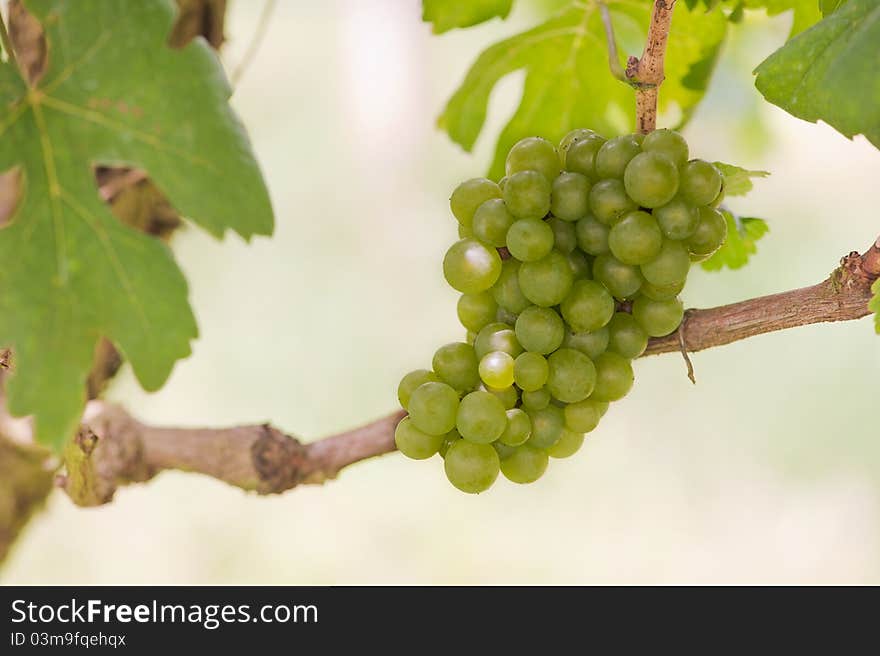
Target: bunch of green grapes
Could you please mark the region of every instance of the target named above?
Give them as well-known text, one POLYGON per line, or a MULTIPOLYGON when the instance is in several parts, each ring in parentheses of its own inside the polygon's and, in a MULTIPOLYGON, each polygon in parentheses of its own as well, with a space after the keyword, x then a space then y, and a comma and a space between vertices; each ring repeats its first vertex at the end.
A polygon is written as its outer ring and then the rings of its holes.
POLYGON ((514 483, 532 483, 544 474, 550 458, 568 458, 581 448, 585 434, 595 429, 610 403, 624 398, 634 382, 632 361, 645 351, 649 339, 675 332, 683 318, 682 292, 692 262, 707 258, 724 243, 727 229, 723 216, 715 208, 723 197, 721 173, 710 162, 689 158, 688 144, 676 131, 664 130, 606 139, 590 130, 578 129, 565 136, 558 149, 544 138, 525 138, 513 146, 506 159, 506 176, 497 183, 485 178, 470 179, 456 188, 449 200, 462 237, 447 252, 442 265, 447 282, 462 295, 457 305, 459 320, 468 331, 466 341, 446 344, 435 352, 431 368, 406 373, 398 388, 399 401, 408 414, 396 427, 397 448, 411 458, 424 459, 440 453, 449 482, 464 492, 478 493, 491 487, 500 472, 514 483))

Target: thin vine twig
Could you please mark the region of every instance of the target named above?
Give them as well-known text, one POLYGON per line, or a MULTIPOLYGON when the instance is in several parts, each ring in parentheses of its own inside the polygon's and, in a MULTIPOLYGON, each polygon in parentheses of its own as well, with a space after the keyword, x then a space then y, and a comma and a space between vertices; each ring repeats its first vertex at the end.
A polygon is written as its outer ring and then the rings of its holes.
POLYGON ((656 127, 659 87, 664 79, 664 60, 673 11, 676 0, 654 0, 645 47, 641 58, 629 57, 625 73, 626 77, 636 88, 636 114, 638 131, 643 134, 653 131, 656 127))
POLYGON ((237 86, 243 76, 253 61, 264 39, 271 21, 271 18, 277 4, 276 0, 266 0, 264 4, 260 15, 258 19, 258 23, 246 50, 238 64, 231 74, 230 79, 233 88, 237 86))
POLYGON ((617 45, 611 17, 610 12, 605 2, 598 2, 599 7, 605 31, 608 54, 609 68, 613 76, 617 79, 623 82, 630 83, 620 62, 617 45))

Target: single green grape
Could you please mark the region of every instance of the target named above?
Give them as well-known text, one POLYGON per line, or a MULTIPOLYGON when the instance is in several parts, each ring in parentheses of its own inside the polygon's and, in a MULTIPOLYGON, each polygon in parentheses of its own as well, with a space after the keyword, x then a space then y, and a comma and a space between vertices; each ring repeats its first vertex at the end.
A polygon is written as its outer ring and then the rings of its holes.
POLYGON ((551 398, 549 391, 548 392, 545 387, 540 389, 531 391, 524 391, 522 394, 522 401, 523 407, 530 411, 541 410, 549 406, 551 398))
POLYGON ((444 257, 443 268, 446 280, 455 290, 468 294, 473 294, 488 290, 497 280, 501 272, 501 260, 496 250, 488 247, 473 239, 462 239, 451 246, 444 257))
POLYGON ((517 356, 514 362, 514 378, 516 385, 520 387, 524 392, 531 391, 535 391, 541 389, 545 384, 549 375, 549 366, 546 359, 539 353, 527 351, 517 356))
POLYGON ((517 218, 530 218, 541 219, 550 211, 551 184, 545 176, 537 171, 531 170, 524 170, 509 176, 503 191, 503 198, 510 213, 517 218))
POLYGON ((551 217, 546 223, 552 229, 554 237, 554 248, 564 254, 568 255, 572 253, 577 246, 577 240, 575 224, 556 217, 551 217))
POLYGON ((610 339, 608 328, 605 326, 595 331, 589 332, 575 332, 567 331, 562 343, 562 347, 575 349, 585 354, 591 359, 595 358, 606 350, 610 339))
POLYGON ((419 460, 429 458, 437 453, 444 441, 445 435, 432 435, 419 430, 413 423, 410 417, 404 417, 398 424, 395 431, 395 443, 398 449, 407 457, 419 460))
POLYGON ((628 195, 622 181, 617 179, 605 179, 598 182, 591 187, 589 198, 590 209, 594 217, 603 224, 610 226, 617 222, 625 213, 637 209, 637 205, 628 195))
POLYGON ((479 360, 487 354, 494 351, 502 351, 507 353, 514 357, 518 356, 523 350, 517 339, 513 329, 510 324, 497 322, 487 325, 479 331, 474 342, 474 348, 476 356, 479 360))
POLYGON ((575 279, 592 279, 592 261, 590 257, 586 255, 581 251, 576 249, 571 252, 566 256, 573 275, 575 279))
POLYGON ((433 369, 442 381, 459 391, 465 391, 473 388, 479 383, 478 362, 472 345, 460 342, 446 344, 438 349, 433 356, 432 365, 433 369))
POLYGON ((643 278, 639 268, 635 266, 625 264, 621 262, 611 254, 603 254, 596 257, 593 266, 593 276, 594 280, 603 284, 616 299, 626 299, 631 298, 637 293, 643 282, 643 278))
POLYGON ((639 291, 640 294, 652 300, 659 301, 664 301, 673 299, 678 296, 683 289, 685 285, 684 281, 666 286, 656 286, 646 281, 642 285, 639 291))
POLYGON ((457 430, 454 429, 445 435, 438 451, 442 458, 445 458, 449 447, 456 442, 461 441, 461 437, 457 430))
POLYGON ((575 223, 577 242, 581 250, 591 255, 596 256, 605 253, 609 251, 608 238, 610 228, 606 225, 600 222, 593 215, 589 214, 575 223))
POLYGON ((574 143, 586 139, 592 139, 599 136, 593 130, 582 128, 578 128, 570 131, 562 138, 557 149, 560 154, 560 158, 563 159, 569 148, 574 143))
POLYGON ((700 220, 696 230, 692 236, 687 240, 686 245, 691 253, 698 256, 708 256, 715 252, 725 241, 727 234, 727 223, 723 215, 717 210, 710 207, 703 206, 699 208, 700 220))
POLYGON ((522 312, 516 320, 515 329, 516 336, 518 341, 526 351, 542 354, 546 354, 555 350, 561 345, 565 332, 565 328, 562 319, 554 309, 544 307, 532 306, 522 312))
POLYGON ((586 398, 592 393, 596 380, 596 371, 592 361, 584 354, 578 350, 563 348, 553 353, 548 357, 549 375, 547 382, 547 388, 553 397, 568 404, 580 401, 586 398))
MULTIPOLYGON (((474 294, 465 294, 460 297, 457 306, 457 314, 461 323, 467 330, 476 332, 489 323, 493 322, 499 306, 488 291, 474 294)), ((502 266, 502 277, 505 271, 502 266)))
POLYGON ((503 323, 511 326, 515 324, 516 319, 518 315, 504 308, 499 307, 498 311, 496 314, 496 322, 503 323))
POLYGON ((664 235, 670 239, 680 240, 685 239, 693 234, 699 222, 700 215, 696 207, 687 202, 684 198, 676 197, 667 203, 653 210, 653 215, 664 235))
POLYGON ((683 318, 684 309, 680 299, 675 299, 663 301, 655 301, 640 295, 633 303, 632 314, 636 320, 650 337, 660 337, 670 334, 678 328, 683 318))
POLYGON ((565 425, 569 430, 580 434, 589 433, 597 427, 608 406, 608 402, 602 402, 589 398, 576 403, 568 404, 564 409, 564 417, 565 425))
POLYGON ((538 448, 545 449, 551 447, 560 440, 564 426, 564 417, 563 410, 548 401, 548 405, 539 409, 533 409, 529 408, 528 412, 532 426, 532 433, 526 444, 538 448))
POLYGON ((456 417, 459 405, 459 395, 452 387, 444 383, 431 381, 422 384, 411 393, 407 409, 415 427, 423 432, 433 435, 444 435, 456 426, 456 417))
POLYGON ((539 260, 547 255, 552 250, 554 242, 554 232, 550 225, 541 219, 531 218, 517 220, 510 228, 507 234, 507 248, 514 257, 523 262, 527 262, 539 260))
POLYGON ((518 446, 526 442, 531 435, 531 421, 527 413, 523 410, 519 408, 515 408, 506 410, 507 424, 505 429, 498 441, 508 446, 518 446))
POLYGON ((546 471, 548 464, 548 454, 543 450, 527 445, 518 446, 509 456, 501 460, 500 467, 502 474, 510 481, 519 484, 528 484, 537 481, 546 471))
POLYGON ((505 429, 507 422, 506 410, 501 400, 486 391, 479 390, 470 393, 461 399, 457 412, 455 426, 464 439, 474 443, 489 443, 498 439, 505 429))
POLYGON ((609 344, 608 349, 630 360, 637 358, 643 354, 648 344, 648 335, 630 313, 617 312, 612 318, 608 325, 609 333, 609 344))
POLYGON ((402 408, 407 410, 412 392, 421 385, 427 382, 439 382, 440 378, 435 372, 422 369, 417 369, 406 374, 401 380, 398 387, 398 398, 402 408))
POLYGON ((462 440, 454 443, 448 448, 444 461, 444 467, 448 480, 458 489, 464 492, 474 494, 482 492, 490 488, 497 478, 500 471, 500 458, 491 444, 477 444, 462 440))
MULTIPOLYGON (((602 284, 591 280, 577 280, 573 285, 570 292, 562 302, 560 308, 563 318, 575 332, 589 332, 598 330, 607 324, 614 312, 615 305, 612 296, 602 284)), ((560 343, 564 335, 560 333, 560 343)))
POLYGON ((668 158, 676 167, 680 167, 684 166, 688 159, 689 151, 686 140, 677 132, 667 129, 660 129, 653 131, 645 136, 642 142, 641 147, 643 151, 661 154, 668 158))
POLYGON ((550 307, 559 304, 567 295, 573 283, 574 277, 566 257, 557 251, 551 251, 546 257, 534 262, 524 262, 519 269, 519 280, 520 288, 525 296, 534 304, 544 307, 550 307))
POLYGON ((623 135, 609 140, 603 144, 596 154, 595 165, 596 173, 599 178, 622 178, 625 170, 630 161, 641 152, 641 148, 632 135, 623 135))
POLYGON ((483 202, 473 215, 472 231, 475 237, 483 243, 497 248, 505 246, 507 233, 515 221, 501 198, 494 198, 483 202))
POLYGON ((645 211, 632 211, 623 216, 610 230, 608 242, 611 253, 619 260, 625 264, 632 265, 639 265, 650 261, 658 255, 661 249, 663 241, 662 233, 654 218, 645 211))
POLYGON ((482 385, 477 389, 488 392, 500 400, 506 411, 507 410, 516 407, 520 400, 519 391, 512 385, 499 389, 488 387, 486 385, 482 385))
POLYGON ((664 240, 659 253, 649 262, 642 264, 641 269, 642 274, 647 282, 661 288, 684 283, 690 270, 690 257, 687 249, 680 241, 664 240))
POLYGON ((583 433, 574 432, 565 427, 562 432, 562 436, 558 442, 544 451, 551 457, 557 459, 562 459, 570 457, 576 453, 582 447, 585 437, 583 433))
POLYGON ((718 169, 712 164, 703 160, 695 159, 684 165, 681 174, 681 191, 683 196, 694 205, 709 205, 716 199, 721 191, 723 178, 718 169))
POLYGON ((519 283, 519 274, 520 262, 514 259, 503 260, 501 274, 491 290, 491 295, 497 306, 517 315, 532 304, 521 291, 519 283))
POLYGON ((589 208, 589 193, 591 186, 587 177, 582 174, 574 172, 563 172, 552 181, 551 206, 550 210, 553 215, 565 221, 574 222, 586 215, 589 208))
POLYGON ((464 228, 470 229, 474 214, 480 205, 491 198, 500 198, 502 194, 498 185, 494 182, 485 178, 473 178, 462 183, 454 190, 450 199, 450 207, 455 217, 464 228))
POLYGON ((471 228, 460 224, 459 223, 457 233, 460 239, 473 238, 473 232, 471 228))
POLYGON ((502 461, 506 458, 511 456, 516 450, 516 447, 514 447, 501 443, 499 439, 492 443, 491 445, 496 451, 499 457, 500 461, 502 461))
POLYGON ((542 174, 547 180, 551 181, 560 173, 561 165, 559 154, 553 144, 547 140, 540 137, 527 137, 517 142, 509 151, 506 159, 505 168, 506 175, 510 178, 513 174, 524 171, 536 171, 542 174))
POLYGON ((627 166, 624 176, 624 186, 629 197, 639 205, 643 207, 653 208, 661 206, 671 201, 678 191, 679 181, 678 170, 672 160, 658 152, 642 152, 633 158, 627 166))
POLYGON ((595 134, 591 136, 585 136, 571 142, 564 150, 564 163, 566 170, 582 174, 591 180, 596 179, 597 177, 595 166, 596 156, 599 150, 606 141, 604 137, 595 134))
POLYGON ((502 351, 496 351, 486 354, 479 362, 479 377, 488 387, 496 389, 504 389, 510 387, 514 382, 514 358, 510 355, 502 351))
POLYGON ((596 374, 596 383, 591 398, 592 400, 609 402, 618 400, 624 397, 631 389, 634 381, 633 371, 630 361, 618 354, 610 351, 603 354, 595 360, 596 374))

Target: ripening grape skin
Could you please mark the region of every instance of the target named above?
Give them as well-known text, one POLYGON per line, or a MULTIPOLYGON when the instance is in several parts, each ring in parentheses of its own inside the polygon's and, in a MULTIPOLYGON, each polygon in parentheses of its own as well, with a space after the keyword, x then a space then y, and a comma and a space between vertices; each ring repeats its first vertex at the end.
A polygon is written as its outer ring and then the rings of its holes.
POLYGON ((662 233, 654 218, 645 211, 632 211, 623 216, 611 229, 609 235, 609 247, 613 255, 624 264, 633 265, 645 264, 657 256, 661 249, 663 241, 662 233))
POLYGON ((421 385, 427 382, 440 382, 440 378, 435 372, 422 369, 417 369, 406 374, 401 380, 398 387, 398 398, 402 408, 407 409, 412 392, 421 385))
POLYGON ((592 180, 597 178, 595 166, 596 155, 606 140, 602 137, 594 133, 592 136, 586 136, 573 141, 564 150, 564 161, 566 170, 579 173, 592 180))
POLYGON ((560 173, 561 167, 559 155, 552 143, 545 139, 538 137, 528 137, 518 141, 510 150, 505 161, 505 172, 509 179, 513 174, 524 171, 536 171, 542 174, 548 181, 552 181, 560 173))
POLYGON ((500 276, 490 291, 496 305, 514 314, 519 314, 532 304, 522 292, 519 285, 519 271, 520 263, 514 259, 508 259, 503 262, 500 276))
POLYGON ((595 360, 596 374, 596 383, 591 398, 592 400, 609 402, 621 399, 629 392, 633 384, 634 378, 630 361, 614 352, 609 351, 601 355, 595 360))
POLYGON ((535 391, 541 389, 545 384, 549 375, 549 366, 546 359, 543 355, 533 352, 526 352, 518 355, 514 362, 514 378, 517 385, 525 392, 535 391))
POLYGON ((587 332, 573 332, 567 331, 563 341, 563 347, 579 350, 593 360, 606 350, 609 342, 609 333, 606 326, 595 331, 587 332))
POLYGON ((500 467, 502 474, 510 481, 519 484, 528 484, 537 481, 546 471, 548 464, 548 456, 545 451, 525 444, 517 448, 508 456, 501 460, 500 467))
POLYGON ((479 390, 488 392, 500 400, 506 411, 507 410, 515 407, 519 401, 519 393, 513 385, 499 389, 489 387, 484 384, 480 384, 479 390))
POLYGON ((680 240, 690 237, 696 229, 699 222, 700 216, 698 209, 682 198, 676 197, 666 204, 654 209, 653 215, 665 236, 671 239, 680 240))
POLYGON ((574 277, 566 257, 557 251, 551 251, 547 256, 535 262, 526 262, 521 265, 519 271, 519 280, 520 288, 525 296, 536 305, 544 307, 549 307, 559 304, 566 296, 571 288, 574 277))
POLYGON ((464 439, 473 443, 488 444, 498 439, 505 429, 507 422, 506 409, 501 400, 487 391, 477 390, 462 398, 457 411, 455 427, 464 439))
POLYGON ((597 256, 604 253, 609 252, 608 237, 610 230, 608 226, 598 221, 592 215, 588 215, 576 222, 576 234, 578 245, 582 250, 591 255, 597 256))
POLYGON ((498 441, 505 445, 514 447, 525 443, 531 435, 531 421, 527 413, 524 410, 517 408, 506 410, 507 420, 507 426, 498 441))
POLYGON ((582 252, 578 250, 573 250, 567 257, 572 273, 575 279, 592 279, 592 263, 590 258, 582 252))
POLYGON ((459 405, 459 395, 451 386, 441 382, 428 382, 421 385, 413 391, 410 397, 407 409, 415 427, 426 433, 434 435, 444 435, 456 426, 456 416, 459 405))
POLYGON ((646 152, 653 152, 661 154, 667 157, 676 167, 680 167, 684 166, 688 159, 689 151, 688 145, 684 138, 676 132, 668 129, 658 129, 646 135, 641 145, 642 150, 646 152))
POLYGON ((398 424, 395 430, 395 443, 398 449, 407 457, 418 460, 430 458, 438 452, 445 439, 445 435, 432 435, 419 430, 412 422, 411 417, 404 417, 398 424))
POLYGON ((673 199, 678 191, 679 181, 678 171, 674 163, 667 157, 657 152, 642 152, 632 159, 625 169, 624 182, 626 192, 632 200, 642 207, 654 208, 664 205, 673 199))
POLYGON ((556 351, 548 357, 549 373, 547 388, 553 397, 565 403, 574 403, 586 399, 593 391, 596 379, 596 372, 592 361, 582 352, 572 349, 563 348, 556 351))
POLYGON ((608 405, 607 402, 601 402, 591 399, 587 399, 576 403, 568 404, 564 409, 564 419, 566 428, 574 432, 582 434, 591 432, 597 427, 608 405))
POLYGON ((550 211, 551 184, 543 174, 533 170, 527 170, 518 172, 508 177, 503 193, 503 197, 509 212, 516 218, 528 218, 541 219, 550 211))
POLYGON ((482 492, 490 488, 497 478, 500 471, 500 458, 491 444, 476 444, 463 440, 454 443, 448 448, 444 461, 444 468, 448 479, 455 487, 464 492, 473 494, 482 492))
POLYGON ((627 166, 632 159, 641 152, 641 148, 632 135, 623 135, 609 140, 599 149, 596 155, 595 167, 597 176, 601 178, 622 178, 627 166))
POLYGON ((544 450, 548 456, 557 459, 562 459, 570 457, 579 451, 583 444, 585 437, 583 433, 575 432, 564 426, 560 440, 556 444, 544 450))
POLYGON ((497 440, 490 445, 496 450, 496 451, 501 461, 513 454, 516 449, 515 448, 503 443, 497 440))
POLYGON ((548 448, 558 442, 561 437, 564 426, 564 415, 562 409, 549 403, 546 407, 534 410, 530 409, 528 413, 532 423, 532 434, 526 444, 539 448, 548 448))
POLYGON ((466 343, 457 342, 443 345, 435 352, 432 362, 433 369, 443 382, 460 391, 471 389, 479 383, 478 366, 478 361, 472 346, 466 343))
POLYGON ((512 327, 509 324, 497 322, 486 326, 478 333, 474 343, 475 355, 480 359, 490 352, 497 351, 503 351, 514 357, 520 354, 523 350, 516 337, 512 327))
POLYGON ((608 325, 609 333, 609 343, 608 350, 616 353, 629 360, 635 359, 643 354, 648 344, 648 335, 630 313, 618 312, 612 318, 608 325))
POLYGON ((514 360, 512 356, 502 351, 496 351, 487 354, 479 361, 479 377, 488 387, 496 389, 502 389, 509 388, 514 382, 514 360))
POLYGON ((557 150, 560 155, 560 159, 564 160, 564 157, 570 146, 576 142, 589 139, 600 138, 598 134, 592 130, 583 128, 577 128, 569 132, 561 139, 557 150))
POLYGON ((592 186, 589 197, 590 209, 594 218, 606 225, 611 226, 627 212, 637 209, 637 204, 627 195, 623 182, 617 179, 603 179, 592 186))
POLYGON ((507 232, 516 220, 508 210, 503 200, 499 198, 494 198, 486 201, 478 207, 473 217, 472 230, 475 237, 483 243, 497 248, 505 246, 507 232))
POLYGON ((456 290, 466 294, 474 294, 488 290, 497 280, 501 272, 501 260, 496 250, 487 247, 475 239, 463 239, 453 244, 447 252, 443 262, 444 275, 449 284, 456 290))
MULTIPOLYGON (((589 332, 598 330, 609 321, 614 312, 614 300, 611 295, 603 285, 591 280, 579 280, 574 283, 570 292, 560 305, 562 316, 575 332, 589 332)), ((563 335, 559 337, 561 342, 563 335)))
POLYGON ((680 299, 674 299, 666 301, 654 301, 648 298, 641 296, 633 302, 632 314, 648 335, 652 337, 660 337, 670 334, 678 328, 683 318, 683 305, 680 299))
POLYGON ((517 319, 515 326, 516 338, 526 351, 542 354, 548 354, 555 350, 561 345, 565 332, 564 324, 557 312, 550 308, 531 306, 522 312, 517 319))
POLYGON ((640 294, 652 300, 660 301, 671 300, 678 296, 685 286, 684 280, 680 283, 664 286, 656 286, 646 281, 642 285, 639 291, 640 294))
POLYGON ((632 298, 637 293, 643 282, 643 277, 638 267, 624 264, 610 254, 603 254, 596 258, 593 265, 593 278, 604 285, 615 298, 622 299, 632 298))
POLYGON ((462 183, 454 190, 450 199, 450 205, 452 212, 463 228, 470 229, 474 214, 479 206, 486 201, 493 198, 500 198, 502 194, 498 185, 494 182, 485 178, 473 178, 462 183))
POLYGON ((694 205, 710 205, 720 195, 722 184, 722 176, 716 167, 707 161, 695 159, 689 162, 684 166, 681 172, 681 194, 694 205))
POLYGON ((461 437, 457 430, 454 429, 445 435, 438 451, 442 458, 445 458, 447 451, 452 444, 461 440, 461 437))
MULTIPOLYGON (((476 294, 465 294, 460 297, 457 306, 457 314, 462 325, 469 331, 477 332, 489 323, 493 322, 497 313, 498 305, 489 292, 481 292, 476 294)), ((504 272, 502 268, 502 277, 504 272)))
POLYGON ((522 262, 536 261, 546 256, 552 250, 554 242, 554 233, 549 224, 540 219, 531 218, 517 220, 510 228, 507 234, 507 248, 514 257, 522 262))
POLYGON ((687 248, 680 241, 665 240, 658 254, 649 262, 642 264, 641 269, 642 274, 646 281, 652 285, 662 288, 682 284, 686 279, 691 265, 690 258, 687 248))
POLYGON ((696 230, 686 243, 690 252, 698 256, 709 256, 718 249, 724 241, 727 235, 727 223, 723 215, 715 209, 703 206, 699 208, 700 220, 696 230))
POLYGON ((574 222, 586 215, 589 208, 589 200, 590 183, 586 176, 575 172, 564 172, 555 178, 552 184, 550 212, 555 216, 565 221, 574 222))
POLYGON ((522 395, 522 404, 528 411, 541 410, 549 406, 551 398, 549 391, 544 388, 532 391, 524 391, 522 395))
POLYGON ((575 223, 569 222, 556 217, 551 217, 546 223, 552 229, 554 237, 554 248, 564 254, 569 255, 577 248, 577 240, 575 223))

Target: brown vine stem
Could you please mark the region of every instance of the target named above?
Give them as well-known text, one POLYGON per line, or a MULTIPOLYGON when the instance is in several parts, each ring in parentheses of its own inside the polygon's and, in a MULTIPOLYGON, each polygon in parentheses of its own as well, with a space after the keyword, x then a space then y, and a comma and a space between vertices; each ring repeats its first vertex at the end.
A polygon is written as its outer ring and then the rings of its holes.
MULTIPOLYGON (((138 421, 120 407, 94 401, 90 406, 84 424, 64 456, 67 474, 58 481, 75 503, 88 507, 109 502, 120 485, 147 481, 166 469, 204 474, 246 490, 264 494, 279 493, 301 484, 322 483, 335 477, 346 466, 395 450, 393 432, 404 413, 400 410, 354 429, 306 444, 266 424, 219 429, 153 427, 138 421)), ((880 275, 880 238, 862 255, 854 251, 842 259, 840 265, 828 279, 813 286, 708 309, 689 310, 681 330, 661 338, 652 339, 645 355, 703 350, 765 333, 815 323, 853 320, 869 315, 870 286, 880 275)))
POLYGON ((636 88, 636 106, 637 128, 640 133, 646 134, 654 130, 656 126, 659 88, 664 79, 664 61, 666 46, 671 25, 673 11, 676 0, 654 0, 646 42, 641 58, 629 57, 625 73, 626 77, 636 88))

